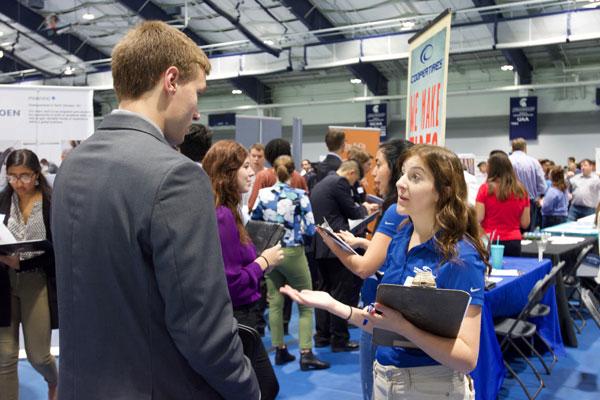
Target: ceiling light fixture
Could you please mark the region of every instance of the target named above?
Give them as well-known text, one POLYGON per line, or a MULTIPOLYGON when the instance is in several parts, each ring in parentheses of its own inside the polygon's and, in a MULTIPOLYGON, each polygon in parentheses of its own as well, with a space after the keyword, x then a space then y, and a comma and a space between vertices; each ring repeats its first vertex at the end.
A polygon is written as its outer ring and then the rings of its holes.
POLYGON ((4 32, 2 31, 0 31, 0 37, 4 35, 4 32))
POLYGON ((91 13, 87 12, 82 15, 82 19, 89 21, 93 20, 95 19, 95 15, 91 13))
POLYGON ((236 89, 234 89, 230 92, 235 95, 239 95, 242 94, 242 90, 236 89))
POLYGON ((70 66, 66 66, 63 72, 63 74, 69 76, 69 75, 73 75, 76 69, 70 66))
POLYGON ((269 46, 270 46, 274 45, 274 41, 269 39, 267 39, 263 41, 263 43, 269 46))
POLYGON ((362 80, 358 78, 354 78, 350 79, 350 81, 352 84, 358 84, 362 83, 362 80))
POLYGON ((4 55, 4 53, 1 49, 0 52, 0 60, 4 55))
POLYGON ((413 21, 406 21, 402 23, 402 30, 406 30, 414 28, 415 24, 415 22, 413 21))
POLYGON ((512 65, 508 64, 504 65, 503 65, 499 68, 503 71, 511 71, 515 68, 512 65))
POLYGON ((3 47, 9 47, 14 43, 10 41, 7 41, 5 42, 0 43, 0 46, 3 47))

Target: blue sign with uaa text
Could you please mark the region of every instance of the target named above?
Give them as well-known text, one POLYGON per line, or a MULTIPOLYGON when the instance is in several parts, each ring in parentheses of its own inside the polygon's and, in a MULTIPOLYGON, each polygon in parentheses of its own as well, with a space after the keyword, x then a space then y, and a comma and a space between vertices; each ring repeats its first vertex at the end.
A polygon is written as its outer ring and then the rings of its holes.
POLYGON ((380 137, 385 139, 387 132, 387 103, 381 103, 379 104, 366 104, 366 127, 376 128, 380 128, 380 137))
POLYGON ((510 97, 510 114, 509 131, 510 139, 520 138, 533 140, 537 139, 537 96, 532 96, 528 97, 510 97))

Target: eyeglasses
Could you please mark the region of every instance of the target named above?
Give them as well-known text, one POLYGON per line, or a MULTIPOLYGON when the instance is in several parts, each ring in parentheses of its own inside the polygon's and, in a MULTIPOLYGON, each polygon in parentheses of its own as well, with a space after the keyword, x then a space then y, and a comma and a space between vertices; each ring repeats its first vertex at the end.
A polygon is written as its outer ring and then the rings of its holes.
POLYGON ((24 184, 29 184, 33 180, 34 174, 23 174, 19 175, 7 175, 7 179, 8 183, 13 184, 17 183, 18 179, 19 180, 24 184))

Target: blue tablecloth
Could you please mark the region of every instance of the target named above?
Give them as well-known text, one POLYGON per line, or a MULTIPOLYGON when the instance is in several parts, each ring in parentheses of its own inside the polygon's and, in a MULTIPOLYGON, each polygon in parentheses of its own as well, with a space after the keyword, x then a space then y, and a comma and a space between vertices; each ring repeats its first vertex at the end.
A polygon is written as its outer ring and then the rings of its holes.
MULTIPOLYGON (((494 331, 494 318, 510 317, 518 315, 527 302, 527 296, 537 281, 550 271, 552 265, 550 260, 545 259, 541 262, 531 258, 504 257, 503 269, 519 269, 523 274, 517 277, 505 277, 491 290, 486 292, 484 306, 482 310, 482 322, 478 363, 476 368, 471 374, 475 383, 476 399, 496 399, 504 379, 505 371, 499 344, 494 331)), ((533 320, 537 327, 540 334, 551 346, 558 355, 565 355, 561 336, 556 304, 554 286, 551 286, 545 295, 542 303, 550 306, 552 312, 547 316, 533 320)))
POLYGON ((560 235, 562 234, 570 236, 593 237, 599 234, 598 228, 594 227, 593 221, 570 221, 568 222, 545 228, 541 231, 550 233, 552 235, 560 235))

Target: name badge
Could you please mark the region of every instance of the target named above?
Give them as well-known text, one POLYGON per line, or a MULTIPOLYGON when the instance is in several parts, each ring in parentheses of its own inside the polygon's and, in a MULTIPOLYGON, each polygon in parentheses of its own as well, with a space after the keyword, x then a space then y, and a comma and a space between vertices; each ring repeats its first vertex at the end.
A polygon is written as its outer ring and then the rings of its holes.
POLYGON ((360 185, 357 189, 357 191, 359 194, 363 194, 364 192, 364 188, 361 186, 360 185))

